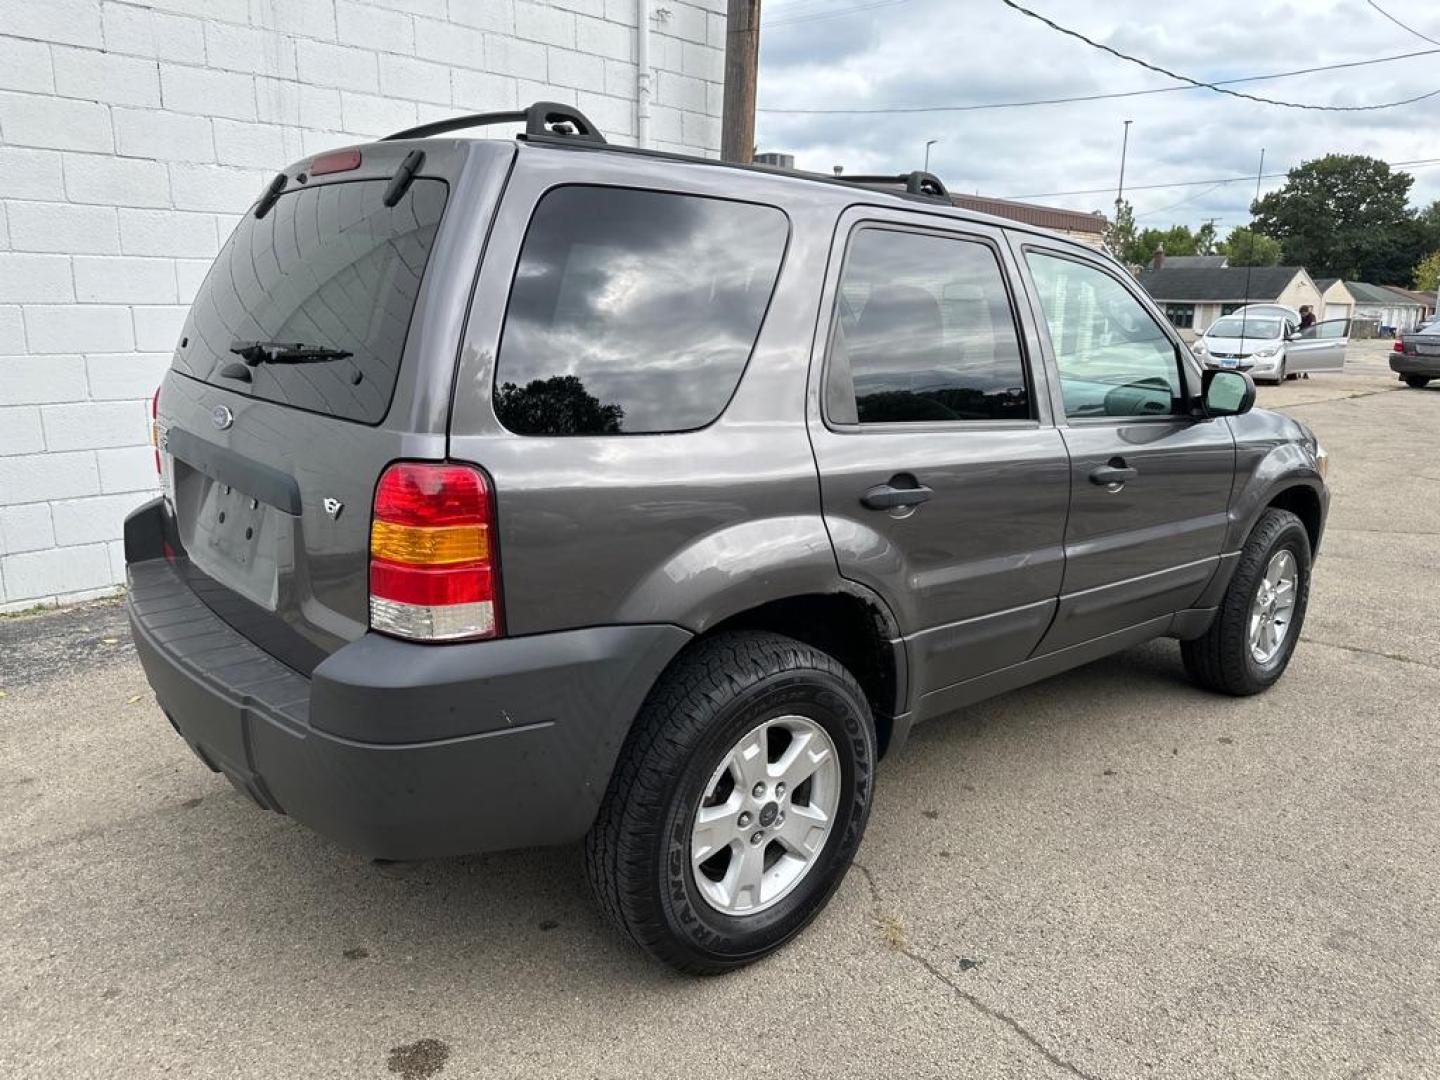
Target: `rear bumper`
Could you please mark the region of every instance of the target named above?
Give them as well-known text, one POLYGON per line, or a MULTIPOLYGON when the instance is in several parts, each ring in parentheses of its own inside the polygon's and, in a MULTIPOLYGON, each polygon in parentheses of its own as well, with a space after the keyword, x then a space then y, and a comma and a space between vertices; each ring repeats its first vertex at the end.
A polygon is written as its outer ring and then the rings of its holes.
POLYGON ((1390 353, 1389 363, 1390 369, 1402 377, 1407 375, 1434 378, 1440 378, 1440 356, 1425 356, 1390 353))
POLYGON ((691 635, 676 626, 660 625, 602 627, 464 645, 425 646, 370 634, 334 653, 307 679, 265 653, 208 609, 163 557, 129 562, 129 617, 138 654, 162 709, 198 756, 263 807, 290 815, 353 851, 373 857, 419 858, 574 841, 591 826, 630 723, 652 683, 691 635))

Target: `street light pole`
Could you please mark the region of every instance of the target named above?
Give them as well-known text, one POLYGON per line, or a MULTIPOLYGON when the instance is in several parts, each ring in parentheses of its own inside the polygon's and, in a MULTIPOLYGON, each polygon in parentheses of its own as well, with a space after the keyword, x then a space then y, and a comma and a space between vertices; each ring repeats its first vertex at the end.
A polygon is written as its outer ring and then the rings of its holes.
POLYGON ((1128 148, 1128 133, 1133 120, 1128 119, 1124 121, 1124 131, 1122 141, 1122 150, 1119 180, 1117 189, 1116 206, 1120 206, 1123 200, 1123 194, 1126 160, 1128 148))
POLYGON ((925 142, 924 163, 924 171, 928 172, 929 168, 930 148, 940 140, 937 139, 931 139, 925 142))

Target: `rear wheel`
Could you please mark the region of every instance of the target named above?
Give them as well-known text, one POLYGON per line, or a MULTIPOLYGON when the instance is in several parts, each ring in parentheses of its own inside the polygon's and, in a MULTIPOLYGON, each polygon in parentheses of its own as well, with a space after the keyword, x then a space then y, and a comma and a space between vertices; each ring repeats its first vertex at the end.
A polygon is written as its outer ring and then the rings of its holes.
POLYGON ((649 697, 622 752, 596 822, 586 840, 586 864, 593 891, 609 918, 644 949, 679 970, 714 974, 753 962, 783 945, 819 913, 843 878, 863 833, 870 807, 876 746, 873 722, 865 695, 848 671, 829 655, 792 639, 763 632, 735 632, 701 642, 673 666, 649 697))
POLYGON ((1200 686, 1241 697, 1258 693, 1280 679, 1298 642, 1308 602, 1311 564, 1310 538, 1299 518, 1288 510, 1270 509, 1261 517, 1246 543, 1213 622, 1202 638, 1182 642, 1182 655, 1188 675, 1200 686))
POLYGON ((1407 375, 1402 377, 1407 386, 1418 389, 1425 388, 1431 381, 1429 377, 1414 375, 1407 375))

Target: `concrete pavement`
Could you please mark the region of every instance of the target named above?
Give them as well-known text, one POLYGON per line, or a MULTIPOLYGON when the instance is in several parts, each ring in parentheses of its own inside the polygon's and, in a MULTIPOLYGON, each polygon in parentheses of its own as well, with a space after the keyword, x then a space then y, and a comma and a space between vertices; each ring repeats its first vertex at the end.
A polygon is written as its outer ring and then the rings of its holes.
POLYGON ((156 710, 113 603, 0 622, 0 1076, 11 1077, 502 1077, 506 1076, 1369 1077, 1434 1075, 1440 1056, 1440 572, 1440 390, 1400 390, 1376 345, 1354 350, 1349 372, 1260 390, 1262 405, 1286 408, 1312 426, 1333 455, 1334 503, 1302 645, 1285 680, 1263 697, 1235 702, 1190 688, 1172 643, 1155 643, 919 729, 907 750, 885 765, 860 861, 824 916, 774 959, 722 979, 682 979, 645 960, 608 931, 589 906, 576 849, 537 851, 414 865, 372 865, 245 801, 194 759, 156 710))

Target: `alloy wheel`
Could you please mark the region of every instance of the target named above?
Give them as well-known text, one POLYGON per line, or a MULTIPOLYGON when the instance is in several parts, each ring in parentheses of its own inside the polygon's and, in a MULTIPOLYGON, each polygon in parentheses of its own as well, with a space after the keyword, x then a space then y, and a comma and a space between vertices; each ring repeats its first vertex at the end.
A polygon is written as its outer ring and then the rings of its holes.
POLYGON ((768 720, 751 729, 726 753, 707 784, 693 818, 690 851, 693 879, 700 894, 711 907, 726 915, 749 915, 768 909, 789 895, 815 866, 835 823, 842 788, 839 758, 831 737, 818 723, 803 716, 787 715, 768 720))
POLYGON ((1299 580, 1298 562, 1289 549, 1282 549, 1273 555, 1259 584, 1250 612, 1248 642, 1252 658, 1259 664, 1267 664, 1279 653, 1288 636, 1296 604, 1299 580))

